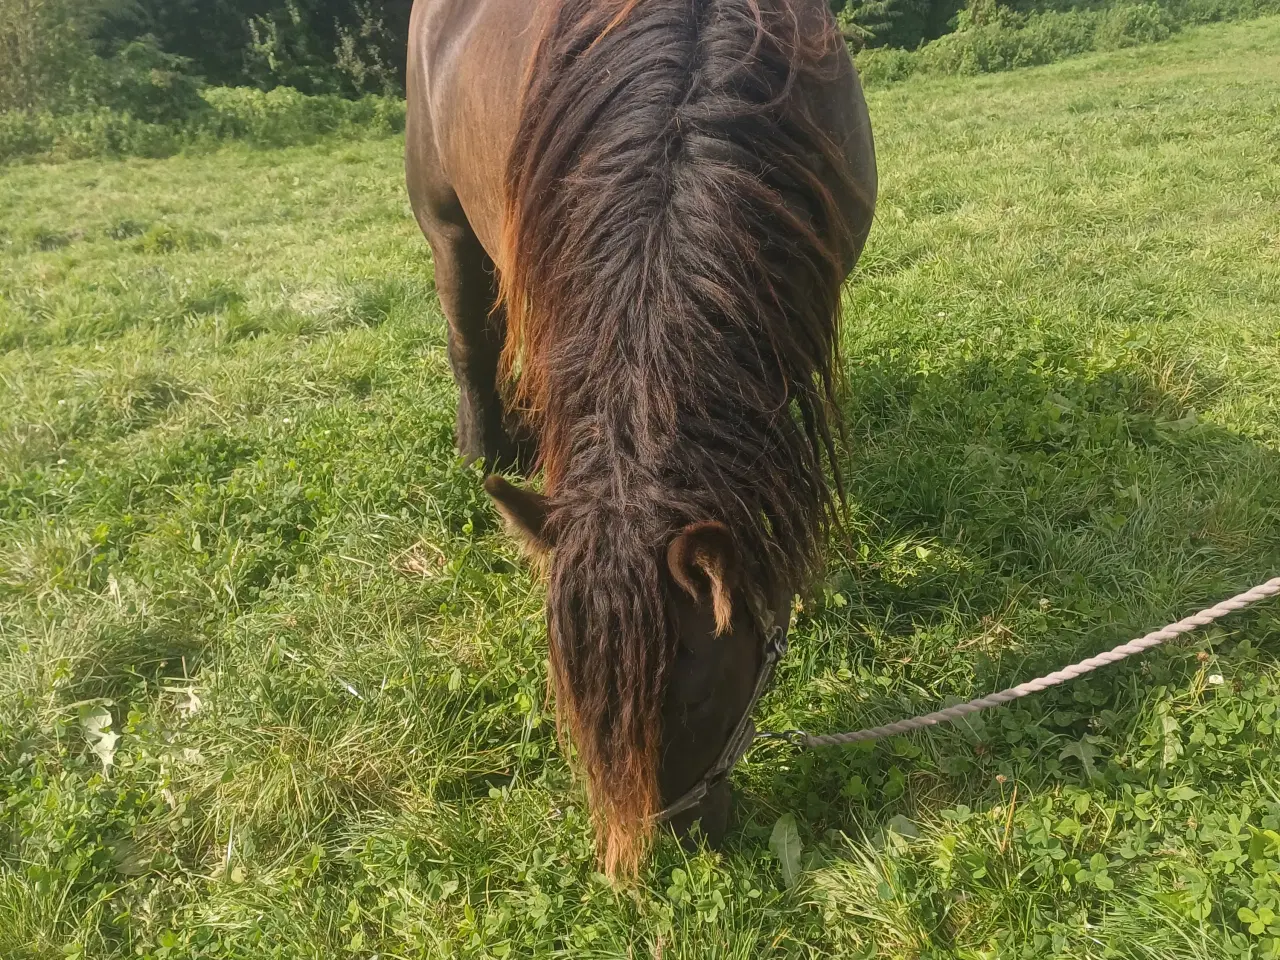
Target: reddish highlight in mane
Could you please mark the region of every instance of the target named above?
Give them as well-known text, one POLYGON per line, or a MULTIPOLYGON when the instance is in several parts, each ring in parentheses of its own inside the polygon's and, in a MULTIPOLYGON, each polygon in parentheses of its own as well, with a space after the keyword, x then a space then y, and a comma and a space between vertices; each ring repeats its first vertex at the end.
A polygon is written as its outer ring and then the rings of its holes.
POLYGON ((502 369, 512 399, 538 427, 556 550, 549 566, 548 625, 559 718, 577 747, 590 794, 603 866, 610 875, 634 873, 650 841, 661 800, 657 774, 662 744, 662 709, 676 640, 665 551, 674 533, 692 523, 719 521, 731 530, 753 584, 798 583, 812 566, 833 505, 823 463, 832 462, 834 351, 840 285, 853 260, 853 226, 842 212, 857 191, 845 157, 824 132, 807 97, 840 41, 829 13, 817 0, 559 0, 530 68, 515 145, 508 163, 499 293, 508 318, 502 369))

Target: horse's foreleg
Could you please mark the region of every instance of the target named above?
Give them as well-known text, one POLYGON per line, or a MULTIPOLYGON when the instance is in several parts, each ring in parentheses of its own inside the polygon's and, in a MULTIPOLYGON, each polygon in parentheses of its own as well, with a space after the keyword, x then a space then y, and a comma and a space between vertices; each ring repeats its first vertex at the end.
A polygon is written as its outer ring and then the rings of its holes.
POLYGON ((497 380, 499 359, 505 336, 505 318, 500 310, 495 312, 496 280, 491 262, 469 225, 431 224, 426 232, 434 254, 437 293, 448 324, 448 355, 459 392, 457 419, 457 441, 459 452, 469 463, 483 457, 487 469, 527 468, 531 458, 530 444, 517 442, 504 411, 497 380))

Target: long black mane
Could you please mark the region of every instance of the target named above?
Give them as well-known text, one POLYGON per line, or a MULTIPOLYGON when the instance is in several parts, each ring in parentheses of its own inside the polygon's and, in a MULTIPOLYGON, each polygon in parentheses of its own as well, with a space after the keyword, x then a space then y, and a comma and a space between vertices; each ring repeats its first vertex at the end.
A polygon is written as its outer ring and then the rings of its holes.
POLYGON ((501 285, 509 324, 504 364, 516 399, 539 426, 556 542, 548 595, 553 671, 561 711, 585 764, 610 869, 634 863, 659 800, 656 779, 663 698, 675 641, 663 552, 674 533, 691 523, 716 519, 729 527, 757 590, 798 584, 811 569, 833 505, 823 461, 833 462, 834 358, 840 286, 849 265, 852 227, 843 215, 853 183, 844 158, 815 119, 806 84, 840 41, 820 0, 560 0, 529 74, 516 146, 510 159, 501 285))

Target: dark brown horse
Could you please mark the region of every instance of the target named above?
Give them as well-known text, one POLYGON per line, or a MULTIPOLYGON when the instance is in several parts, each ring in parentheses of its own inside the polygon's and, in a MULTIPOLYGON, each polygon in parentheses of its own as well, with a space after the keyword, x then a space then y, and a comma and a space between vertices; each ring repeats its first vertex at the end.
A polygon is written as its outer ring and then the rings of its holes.
MULTIPOLYGON (((858 80, 824 0, 416 0, 409 53, 408 184, 416 216, 434 251, 436 284, 449 327, 449 355, 460 391, 457 440, 462 454, 496 468, 529 464, 531 435, 547 479, 544 496, 491 477, 485 484, 509 524, 548 566, 548 637, 558 710, 584 771, 604 865, 611 874, 633 872, 653 835, 655 813, 705 778, 752 699, 768 632, 789 618, 791 597, 814 567, 834 503, 823 465, 832 462, 834 358, 841 284, 858 257, 871 224, 876 186, 873 140, 858 80)), ((704 800, 674 819, 678 830, 698 820, 714 842, 725 830, 728 785, 720 781, 704 800)))

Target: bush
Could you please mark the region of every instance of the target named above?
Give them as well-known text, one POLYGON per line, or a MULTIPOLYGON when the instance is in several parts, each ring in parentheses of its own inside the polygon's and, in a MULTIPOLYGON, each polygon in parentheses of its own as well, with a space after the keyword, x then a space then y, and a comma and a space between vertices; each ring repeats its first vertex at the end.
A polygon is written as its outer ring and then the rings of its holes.
POLYGON ((65 160, 104 155, 123 155, 147 157, 160 157, 170 155, 180 149, 185 139, 182 131, 166 125, 152 123, 104 107, 67 114, 12 112, 0 115, 0 164, 24 157, 40 157, 51 160, 65 160))
POLYGON ((104 107, 55 118, 56 137, 52 153, 54 159, 75 159, 105 155, 134 156, 156 158, 170 155, 180 149, 183 141, 181 131, 162 124, 151 123, 130 114, 104 107))
POLYGON ((1272 14, 1280 14, 1280 0, 1166 0, 1161 5, 1179 22, 1188 24, 1247 19, 1272 14))
POLYGON ((834 6, 838 21, 845 35, 858 47, 875 48, 890 47, 913 48, 923 42, 937 38, 947 32, 957 12, 963 5, 963 0, 839 0, 834 6))
POLYGON ((865 50, 858 54, 855 59, 859 74, 864 85, 873 86, 896 82, 905 79, 916 71, 916 57, 909 51, 886 47, 865 50))
POLYGON ((284 0, 265 13, 253 16, 248 23, 251 37, 244 56, 247 74, 260 87, 288 86, 311 94, 334 93, 351 94, 404 92, 404 52, 407 47, 408 4, 375 3, 370 0, 284 0))
POLYGON ((405 103, 397 98, 370 96, 354 101, 331 95, 310 97, 285 87, 265 92, 247 88, 207 88, 199 93, 199 107, 191 109, 185 117, 159 124, 129 112, 99 106, 59 115, 46 111, 0 113, 0 164, 24 157, 61 160, 100 155, 155 157, 167 156, 189 147, 207 147, 220 141, 238 141, 265 148, 311 143, 326 137, 352 138, 390 136, 404 131, 405 103))
MULTIPOLYGON (((1153 2, 1120 4, 1109 8, 1024 14, 985 0, 975 0, 957 17, 961 29, 912 51, 890 50, 865 50, 855 57, 861 75, 868 84, 894 82, 916 73, 936 75, 969 75, 1050 63, 1093 50, 1113 49, 1161 41, 1178 31, 1184 19, 1171 7, 1153 2)), ((1177 0, 1186 14, 1197 4, 1200 10, 1208 10, 1210 4, 1232 4, 1244 16, 1266 12, 1264 5, 1280 6, 1280 0, 1177 0)))
POLYGON ((975 74, 1048 63, 1094 49, 1095 17, 1087 13, 1071 12, 1067 13, 1046 13, 1028 18, 1024 25, 1009 18, 990 24, 951 34, 917 51, 917 70, 929 73, 954 74, 975 74))
POLYGON ((171 55, 160 49, 154 37, 147 36, 127 44, 110 59, 97 59, 85 68, 78 84, 79 100, 86 106, 104 107, 129 114, 148 123, 172 123, 186 120, 205 106, 200 95, 201 81, 190 73, 191 61, 171 55))
POLYGON ((1122 4, 1104 11, 1100 16, 1095 35, 1095 45, 1097 49, 1114 49, 1162 41, 1179 29, 1179 25, 1170 11, 1153 2, 1135 4, 1122 4))
MULTIPOLYGON (((379 94, 351 100, 335 94, 307 95, 292 88, 203 87, 189 59, 167 53, 152 35, 126 42, 109 56, 95 56, 85 40, 93 31, 89 12, 107 0, 0 0, 0 165, 18 158, 66 159, 99 155, 157 157, 230 139, 266 148, 309 143, 328 137, 379 137, 404 131, 404 101, 379 94)), ((1103 0, 970 0, 951 20, 957 31, 911 51, 889 47, 861 50, 856 59, 864 81, 870 85, 899 81, 913 74, 972 74, 1047 63, 1090 50, 1118 48, 1163 40, 1185 23, 1240 18, 1280 12, 1280 0, 1151 0, 1080 9, 1034 11, 1037 6, 1107 2, 1103 0)), ((267 42, 267 19, 258 20, 264 62, 292 50, 293 61, 278 60, 269 72, 277 79, 295 69, 338 70, 327 79, 316 73, 308 82, 348 91, 389 85, 393 78, 382 51, 394 41, 382 18, 393 8, 404 14, 408 0, 388 0, 386 7, 364 0, 272 0, 277 41, 267 42), (337 65, 309 58, 317 48, 312 39, 281 32, 280 3, 296 28, 316 23, 319 12, 336 3, 351 14, 345 21, 334 20, 337 65)), ((857 35, 856 46, 939 28, 941 13, 955 9, 955 0, 832 0, 847 34, 857 35)), ((155 14, 197 9, 196 0, 130 0, 114 7, 155 14)), ((217 0, 198 9, 220 16, 246 0, 217 0)))
POLYGON ((55 141, 55 133, 49 121, 49 117, 36 115, 22 111, 9 111, 0 114, 0 164, 15 158, 49 153, 55 141))
POLYGON ((82 8, 75 0, 0 0, 0 111, 49 109, 63 98, 79 68, 91 55, 82 8))
POLYGON ((163 52, 153 37, 145 36, 129 42, 110 57, 96 56, 89 41, 93 3, 71 0, 0 0, 0 110, 57 113, 93 111, 103 107, 129 114, 147 123, 170 123, 183 119, 202 104, 199 95, 201 81, 190 73, 191 61, 163 52))
POLYGON ((385 12, 378 10, 370 0, 358 0, 354 6, 358 23, 339 29, 335 51, 337 72, 344 78, 347 88, 358 93, 370 92, 390 95, 404 90, 403 69, 401 63, 405 58, 399 55, 403 47, 407 47, 407 35, 402 45, 398 32, 387 24, 385 12))
POLYGON ((287 84, 308 93, 340 92, 350 94, 402 92, 411 0, 80 0, 105 5, 94 35, 107 53, 138 37, 153 34, 162 49, 193 60, 193 70, 214 85, 256 84, 266 88, 287 84))
POLYGON ((327 135, 346 134, 390 135, 404 130, 405 108, 403 101, 381 96, 369 96, 355 101, 333 95, 307 96, 289 88, 281 87, 265 93, 251 88, 213 88, 204 92, 203 97, 210 110, 201 120, 199 132, 217 139, 238 139, 262 146, 280 146, 310 142, 327 135))

